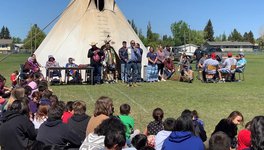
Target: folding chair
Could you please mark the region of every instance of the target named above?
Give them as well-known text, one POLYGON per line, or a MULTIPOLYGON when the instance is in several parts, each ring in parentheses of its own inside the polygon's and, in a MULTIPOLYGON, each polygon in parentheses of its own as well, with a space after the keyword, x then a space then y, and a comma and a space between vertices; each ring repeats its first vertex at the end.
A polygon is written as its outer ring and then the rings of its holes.
POLYGON ((215 82, 213 83, 217 82, 215 81, 216 75, 215 77, 218 67, 217 66, 209 65, 207 67, 207 71, 210 71, 208 72, 212 71, 216 72, 214 74, 208 73, 206 73, 206 81, 207 83, 211 82, 215 82))

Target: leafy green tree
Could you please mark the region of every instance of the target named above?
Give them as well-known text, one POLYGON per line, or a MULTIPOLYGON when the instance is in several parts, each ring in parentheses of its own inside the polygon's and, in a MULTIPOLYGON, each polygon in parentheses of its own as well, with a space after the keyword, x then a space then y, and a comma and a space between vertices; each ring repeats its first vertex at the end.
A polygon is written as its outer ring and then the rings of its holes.
POLYGON ((12 37, 13 43, 22 43, 22 42, 21 38, 17 37, 12 37))
POLYGON ((36 50, 39 46, 43 40, 44 40, 46 35, 45 34, 37 25, 38 24, 34 24, 30 29, 26 38, 24 41, 24 48, 34 50, 32 49, 36 50))
POLYGON ((204 32, 203 31, 195 30, 191 30, 191 37, 192 41, 190 41, 194 44, 199 45, 199 46, 204 44, 205 40, 204 39, 204 32))
POLYGON ((260 50, 262 50, 263 52, 264 48, 264 35, 263 35, 257 39, 256 42, 259 46, 260 50))
POLYGON ((162 40, 162 44, 160 45, 164 46, 168 46, 166 45, 170 46, 174 46, 174 42, 172 37, 167 35, 163 35, 162 40))
POLYGON ((204 29, 204 39, 207 41, 214 41, 214 32, 212 23, 210 19, 209 20, 207 24, 204 29))
POLYGON ((171 26, 171 31, 172 33, 175 46, 177 46, 185 44, 190 42, 189 36, 188 36, 191 32, 187 23, 181 20, 182 21, 172 23, 171 26))

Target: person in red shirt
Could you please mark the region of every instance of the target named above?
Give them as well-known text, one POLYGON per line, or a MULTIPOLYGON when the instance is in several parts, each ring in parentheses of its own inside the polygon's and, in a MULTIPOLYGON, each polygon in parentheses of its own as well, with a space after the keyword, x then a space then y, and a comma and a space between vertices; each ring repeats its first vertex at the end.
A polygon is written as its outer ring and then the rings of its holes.
POLYGON ((237 150, 243 150, 250 147, 251 145, 251 133, 250 129, 251 121, 249 122, 245 125, 245 129, 240 130, 238 134, 238 135, 237 139, 238 138, 237 142, 238 140, 237 150))
POLYGON ((72 107, 74 102, 72 101, 68 101, 66 105, 66 108, 62 116, 62 122, 67 124, 69 119, 73 116, 73 107, 72 107))
POLYGON ((13 88, 16 87, 17 83, 18 77, 19 72, 17 70, 13 72, 10 76, 10 78, 12 85, 13 88))
POLYGON ((175 67, 173 62, 169 56, 167 56, 164 62, 164 72, 167 77, 168 80, 172 75, 173 75, 175 71, 175 67))

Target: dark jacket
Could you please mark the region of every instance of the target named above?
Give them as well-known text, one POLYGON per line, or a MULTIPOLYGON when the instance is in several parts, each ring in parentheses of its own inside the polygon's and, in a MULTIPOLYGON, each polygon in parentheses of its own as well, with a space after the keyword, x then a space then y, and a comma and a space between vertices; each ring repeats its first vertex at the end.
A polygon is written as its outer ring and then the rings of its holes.
POLYGON ((89 116, 85 114, 79 115, 75 114, 69 119, 68 124, 69 128, 78 135, 81 139, 81 141, 85 141, 84 140, 86 136, 86 130, 88 123, 90 119, 90 116, 89 116))
POLYGON ((92 66, 95 65, 101 65, 102 57, 103 59, 104 54, 103 50, 100 50, 100 49, 96 47, 95 49, 91 48, 90 50, 89 48, 88 54, 88 58, 90 58, 90 63, 92 66), (93 52, 95 51, 98 50, 100 51, 97 53, 100 58, 98 61, 94 61, 96 60, 94 58, 96 54, 93 52))
POLYGON ((27 116, 19 114, 20 113, 9 111, 8 111, 3 114, 3 118, 1 118, 0 133, 0 145, 2 146, 2 150, 4 149, 9 150, 19 150, 28 149, 26 148, 32 145, 35 140, 37 135, 36 134, 34 126, 27 116))
POLYGON ((173 131, 170 135, 164 142, 163 147, 162 145, 162 150, 204 150, 204 146, 202 140, 198 137, 196 136, 192 133, 188 131, 173 131))
POLYGON ((65 146, 69 144, 70 144, 70 147, 74 147, 75 148, 80 146, 81 145, 81 141, 80 137, 73 132, 68 126, 67 124, 63 124, 62 121, 63 120, 53 120, 49 119, 43 123, 40 127, 38 131, 37 140, 44 143, 46 145, 56 145, 65 146))
POLYGON ((234 148, 235 147, 237 143, 236 144, 236 139, 237 131, 238 129, 236 125, 226 119, 222 119, 216 126, 214 132, 211 134, 217 133, 215 132, 221 131, 225 133, 229 136, 231 140, 232 148, 234 148))
POLYGON ((205 142, 207 139, 206 130, 205 132, 204 128, 198 121, 194 120, 193 121, 194 128, 195 132, 195 135, 200 137, 203 142, 205 142))

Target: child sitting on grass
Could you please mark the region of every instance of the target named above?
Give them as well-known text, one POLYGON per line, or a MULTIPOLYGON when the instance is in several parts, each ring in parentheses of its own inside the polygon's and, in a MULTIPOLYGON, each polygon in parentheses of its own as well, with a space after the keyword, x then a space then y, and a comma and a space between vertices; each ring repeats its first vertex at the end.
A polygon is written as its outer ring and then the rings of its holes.
POLYGON ((129 147, 131 143, 130 140, 131 142, 130 138, 132 133, 133 135, 134 131, 134 120, 130 115, 129 117, 131 107, 130 106, 129 104, 122 104, 120 107, 120 115, 118 116, 123 124, 125 125, 126 129, 126 140, 129 147))

